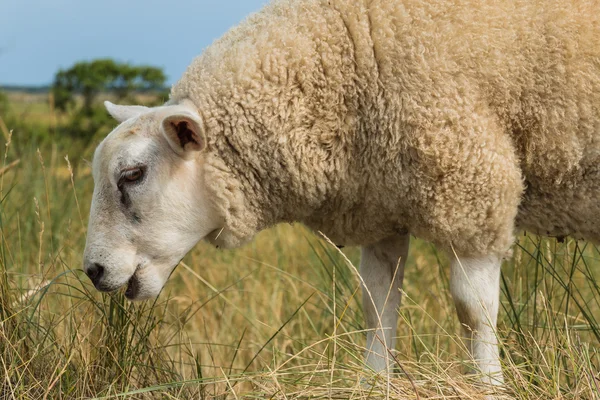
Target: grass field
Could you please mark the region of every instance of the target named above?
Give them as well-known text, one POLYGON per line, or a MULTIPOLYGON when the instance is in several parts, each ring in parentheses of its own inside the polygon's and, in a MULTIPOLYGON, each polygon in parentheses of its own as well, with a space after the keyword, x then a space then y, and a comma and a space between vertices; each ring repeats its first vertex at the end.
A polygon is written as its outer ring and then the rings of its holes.
POLYGON ((413 239, 407 266, 396 349, 397 373, 390 379, 372 378, 361 361, 365 337, 357 274, 359 251, 351 247, 340 251, 300 225, 281 225, 260 234, 252 243, 236 251, 218 250, 201 243, 185 258, 155 302, 129 304, 121 293, 101 294, 94 289, 81 269, 89 205, 93 186, 88 165, 99 138, 78 141, 60 135, 62 117, 54 114, 43 96, 10 95, 12 118, 1 115, 0 136, 3 140, 0 183, 0 399, 147 398, 234 399, 238 398, 275 399, 380 399, 478 399, 493 391, 498 398, 537 399, 600 399, 600 251, 594 245, 569 239, 562 243, 529 235, 520 236, 512 258, 503 266, 501 307, 498 327, 506 385, 498 390, 475 386, 473 377, 464 375, 463 349, 458 339, 459 326, 448 289, 448 259, 428 243, 413 239), (45 125, 53 125, 49 135, 42 137, 34 131, 45 125), (14 129, 9 122, 26 120, 27 124, 14 129), (371 386, 360 383, 371 379, 371 386))

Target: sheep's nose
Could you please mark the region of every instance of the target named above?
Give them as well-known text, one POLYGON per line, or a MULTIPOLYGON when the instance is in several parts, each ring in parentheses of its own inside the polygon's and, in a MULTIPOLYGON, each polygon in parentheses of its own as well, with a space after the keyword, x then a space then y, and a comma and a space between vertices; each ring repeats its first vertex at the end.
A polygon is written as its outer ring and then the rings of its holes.
POLYGON ((95 286, 98 287, 98 285, 104 274, 105 268, 101 265, 97 263, 91 263, 86 266, 85 271, 87 275, 95 286))

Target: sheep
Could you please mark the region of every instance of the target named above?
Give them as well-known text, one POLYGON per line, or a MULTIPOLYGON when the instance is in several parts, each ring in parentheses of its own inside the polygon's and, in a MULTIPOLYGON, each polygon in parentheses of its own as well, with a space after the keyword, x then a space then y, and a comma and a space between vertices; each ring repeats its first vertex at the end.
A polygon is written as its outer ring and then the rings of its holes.
POLYGON ((503 3, 493 0, 417 1, 413 0, 276 0, 228 32, 196 58, 173 88, 167 104, 154 108, 106 104, 109 113, 121 123, 97 148, 93 161, 94 191, 83 267, 98 289, 108 291, 127 285, 126 295, 135 301, 156 296, 181 258, 201 239, 229 249, 246 243, 258 232, 280 222, 302 222, 338 244, 362 246, 360 269, 367 334, 366 365, 376 372, 390 373, 389 348, 393 348, 400 294, 411 234, 429 241, 451 254, 450 285, 466 347, 486 382, 499 384, 503 381, 495 330, 499 303, 499 278, 502 259, 509 256, 517 229, 525 229, 540 234, 600 240, 600 43, 599 5, 596 1, 518 0, 503 3))

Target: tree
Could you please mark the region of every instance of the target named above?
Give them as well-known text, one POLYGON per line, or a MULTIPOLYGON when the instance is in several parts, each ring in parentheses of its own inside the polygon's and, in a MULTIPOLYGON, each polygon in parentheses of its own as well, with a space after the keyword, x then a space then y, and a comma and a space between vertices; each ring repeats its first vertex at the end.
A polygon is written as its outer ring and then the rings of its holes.
POLYGON ((0 90, 0 118, 5 116, 8 111, 8 99, 4 92, 0 90))
POLYGON ((148 66, 134 66, 124 63, 119 63, 109 59, 100 59, 87 62, 79 62, 67 70, 59 70, 55 77, 52 89, 54 96, 56 109, 65 111, 75 105, 75 96, 78 94, 82 95, 84 100, 81 112, 85 115, 92 115, 95 98, 102 92, 110 92, 116 95, 118 100, 123 100, 136 91, 159 91, 163 90, 166 77, 160 68, 148 66))
POLYGON ((101 105, 97 104, 97 97, 101 94, 110 94, 115 97, 117 102, 136 101, 128 98, 137 92, 155 92, 158 101, 164 100, 164 84, 166 79, 163 71, 159 68, 148 66, 135 66, 125 63, 120 63, 110 59, 100 59, 92 61, 75 63, 70 69, 60 70, 56 73, 52 89, 56 109, 63 111, 71 110, 68 123, 61 127, 61 132, 74 137, 91 138, 98 134, 105 134, 114 126, 114 122, 101 105), (79 107, 78 97, 83 97, 83 104, 79 107))

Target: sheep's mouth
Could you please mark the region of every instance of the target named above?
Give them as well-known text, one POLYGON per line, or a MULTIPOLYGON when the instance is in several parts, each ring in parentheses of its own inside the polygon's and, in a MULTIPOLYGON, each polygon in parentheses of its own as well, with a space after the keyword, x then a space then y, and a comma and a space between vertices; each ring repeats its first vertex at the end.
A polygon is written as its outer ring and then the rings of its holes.
POLYGON ((137 296, 140 287, 139 280, 137 277, 137 270, 128 281, 126 289, 125 294, 126 297, 131 300, 135 298, 137 296))
POLYGON ((137 276, 139 271, 143 268, 142 264, 138 264, 133 274, 127 282, 125 293, 126 298, 130 300, 134 299, 138 295, 140 288, 140 284, 139 279, 137 276))

